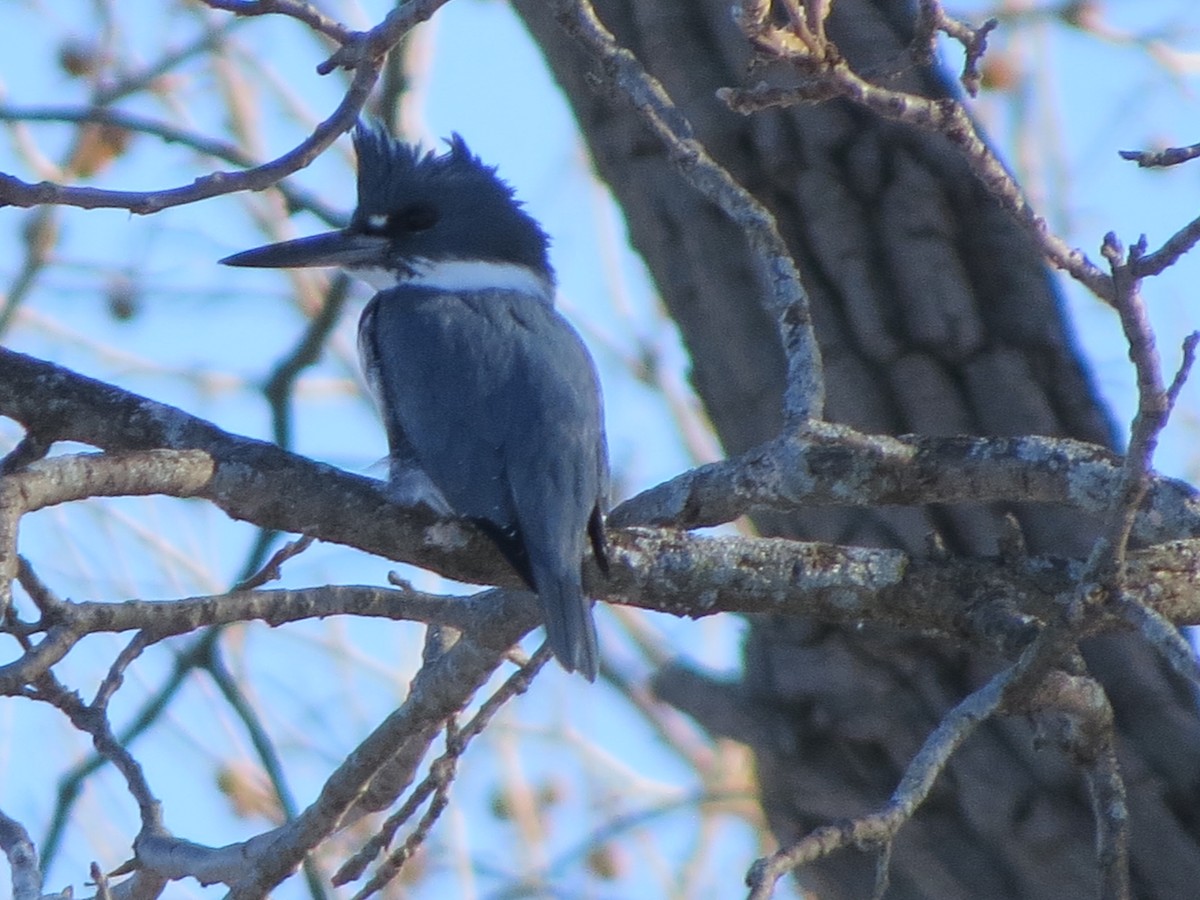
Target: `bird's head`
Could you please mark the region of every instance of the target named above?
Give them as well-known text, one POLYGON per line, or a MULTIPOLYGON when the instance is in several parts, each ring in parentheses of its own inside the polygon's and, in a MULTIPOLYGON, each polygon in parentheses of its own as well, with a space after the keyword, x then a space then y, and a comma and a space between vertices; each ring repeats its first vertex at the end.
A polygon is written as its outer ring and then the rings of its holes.
POLYGON ((273 268, 328 266, 340 267, 380 289, 406 283, 449 287, 518 287, 537 290, 549 299, 554 279, 547 255, 548 238, 537 222, 522 209, 511 188, 473 154, 459 135, 452 135, 447 152, 439 155, 392 138, 379 124, 360 121, 352 135, 358 158, 358 204, 346 229, 256 248, 222 259, 224 265, 273 268))

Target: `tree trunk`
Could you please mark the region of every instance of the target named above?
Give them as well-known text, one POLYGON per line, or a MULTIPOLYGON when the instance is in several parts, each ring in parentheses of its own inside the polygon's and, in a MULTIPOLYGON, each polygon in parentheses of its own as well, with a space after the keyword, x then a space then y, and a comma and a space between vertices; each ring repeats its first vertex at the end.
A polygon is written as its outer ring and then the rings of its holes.
MULTIPOLYGON (((869 432, 1070 436, 1111 446, 1114 432, 1075 350, 1053 281, 1029 239, 986 194, 954 150, 937 138, 879 120, 866 110, 839 101, 739 117, 715 99, 717 88, 757 82, 745 40, 733 25, 728 0, 596 0, 597 11, 610 29, 662 81, 713 156, 775 212, 810 293, 825 363, 829 417, 869 432)), ((804 620, 778 618, 751 622, 742 681, 723 685, 682 669, 664 673, 659 691, 713 729, 748 742, 755 751, 764 810, 778 839, 787 844, 813 827, 870 810, 887 800, 909 760, 944 712, 1003 664, 930 639, 869 628, 853 631, 804 620)), ((784 368, 775 328, 747 287, 755 283, 749 252, 734 226, 685 183, 621 98, 592 91, 579 52, 538 0, 515 3, 572 103, 596 165, 625 211, 633 243, 644 257, 691 354, 693 381, 730 455, 773 437, 779 431, 784 368)), ((1027 722, 1011 719, 991 722, 968 741, 893 851, 889 897, 1058 898, 1095 895, 1098 883, 1093 817, 1080 771, 1056 749, 1036 749, 1027 722)), ((1193 895, 1200 878, 1200 736, 1193 696, 1138 639, 1109 638, 1091 644, 1086 664, 1108 689, 1116 713, 1133 827, 1131 853, 1136 896, 1171 898, 1193 895)), ((1006 510, 1018 515, 1030 552, 1085 556, 1096 528, 1073 511, 1050 508, 939 507, 926 509, 846 510, 755 517, 762 532, 922 552, 935 532, 953 553, 995 554, 1006 510)), ((912 19, 905 0, 835 0, 828 30, 842 52, 859 72, 901 63, 912 19)), ((842 853, 805 872, 802 883, 825 897, 870 896, 875 860, 870 854, 842 853)), ((931 95, 949 90, 940 73, 909 67, 888 85, 931 95)))

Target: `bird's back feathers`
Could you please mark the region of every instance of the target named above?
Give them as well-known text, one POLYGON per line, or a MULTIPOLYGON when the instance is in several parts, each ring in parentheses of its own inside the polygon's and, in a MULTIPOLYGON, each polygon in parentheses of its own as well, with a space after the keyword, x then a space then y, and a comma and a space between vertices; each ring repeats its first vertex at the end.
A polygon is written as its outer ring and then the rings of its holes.
POLYGON ((551 646, 564 666, 594 680, 597 669, 597 643, 590 605, 583 592, 580 565, 588 537, 599 554, 603 554, 602 514, 606 503, 608 472, 598 378, 582 341, 561 316, 540 298, 516 291, 492 290, 455 293, 403 285, 375 295, 360 324, 360 343, 368 369, 377 367, 380 405, 393 449, 412 455, 458 514, 480 521, 508 558, 539 595, 551 646))

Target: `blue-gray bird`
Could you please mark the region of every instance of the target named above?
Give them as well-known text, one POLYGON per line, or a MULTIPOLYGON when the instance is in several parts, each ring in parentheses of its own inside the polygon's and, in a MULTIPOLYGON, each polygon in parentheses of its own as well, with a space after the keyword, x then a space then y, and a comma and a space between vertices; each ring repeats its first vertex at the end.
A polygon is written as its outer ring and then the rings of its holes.
POLYGON ((389 440, 392 490, 402 501, 465 517, 480 525, 539 598, 550 645, 563 666, 594 681, 598 664, 597 640, 589 602, 582 588, 581 564, 588 542, 602 570, 608 571, 603 517, 608 489, 608 466, 600 389, 595 367, 580 337, 553 307, 554 277, 547 255, 548 236, 514 197, 512 189, 474 155, 456 134, 442 156, 395 140, 377 124, 360 122, 353 137, 358 159, 358 203, 347 229, 261 247, 222 259, 228 265, 258 267, 339 266, 378 289, 359 322, 359 348, 365 376, 381 411, 389 440))

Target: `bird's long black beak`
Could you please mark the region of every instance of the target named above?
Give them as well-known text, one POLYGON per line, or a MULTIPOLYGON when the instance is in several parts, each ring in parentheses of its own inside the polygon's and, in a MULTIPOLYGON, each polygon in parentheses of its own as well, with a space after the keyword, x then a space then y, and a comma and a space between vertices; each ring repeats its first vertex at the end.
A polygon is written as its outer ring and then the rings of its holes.
POLYGON ((324 266, 354 268, 381 266, 385 263, 388 241, 385 237, 345 231, 335 231, 268 245, 237 253, 220 260, 221 264, 240 267, 280 268, 324 266))

